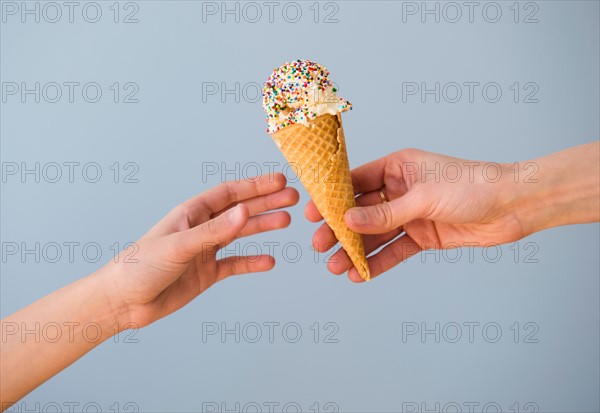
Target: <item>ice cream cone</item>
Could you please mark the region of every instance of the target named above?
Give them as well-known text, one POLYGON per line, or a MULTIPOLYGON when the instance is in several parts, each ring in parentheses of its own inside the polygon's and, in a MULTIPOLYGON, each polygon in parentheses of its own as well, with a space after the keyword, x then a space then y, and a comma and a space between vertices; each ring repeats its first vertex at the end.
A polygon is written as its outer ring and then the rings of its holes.
POLYGON ((341 117, 339 113, 335 115, 328 114, 320 115, 304 124, 295 124, 289 125, 271 134, 272 137, 287 160, 294 169, 320 212, 349 256, 362 278, 366 280, 370 280, 370 275, 361 235, 350 230, 344 221, 344 212, 356 205, 352 183, 341 117))
POLYGON ((353 232, 345 225, 344 214, 348 209, 355 206, 354 190, 352 184, 341 117, 341 113, 352 108, 351 103, 337 95, 337 89, 329 79, 329 71, 323 66, 313 61, 300 59, 285 64, 275 69, 265 84, 263 91, 263 107, 267 114, 267 130, 297 174, 322 215, 347 253, 363 279, 368 280, 370 276, 361 235, 353 232))

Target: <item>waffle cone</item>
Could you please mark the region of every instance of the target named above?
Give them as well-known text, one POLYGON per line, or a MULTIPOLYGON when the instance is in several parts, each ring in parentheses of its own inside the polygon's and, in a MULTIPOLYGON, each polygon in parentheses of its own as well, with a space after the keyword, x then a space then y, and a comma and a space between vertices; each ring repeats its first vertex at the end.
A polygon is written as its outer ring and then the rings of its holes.
POLYGON ((344 220, 344 212, 356 205, 350 172, 346 146, 340 114, 335 115, 320 115, 310 122, 308 126, 297 124, 287 126, 271 135, 287 160, 294 169, 319 211, 333 231, 363 279, 370 280, 370 275, 361 235, 350 230, 344 220))

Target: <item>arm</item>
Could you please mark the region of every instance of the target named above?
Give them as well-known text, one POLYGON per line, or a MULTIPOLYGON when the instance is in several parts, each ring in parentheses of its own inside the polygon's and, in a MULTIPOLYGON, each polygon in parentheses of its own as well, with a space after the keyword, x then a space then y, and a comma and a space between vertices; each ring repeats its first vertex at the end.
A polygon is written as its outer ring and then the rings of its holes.
POLYGON ((2 412, 32 390, 71 364, 92 349, 116 333, 115 327, 124 325, 122 320, 126 318, 125 309, 112 299, 106 281, 111 275, 109 270, 103 269, 95 273, 63 288, 43 298, 2 320, 2 331, 0 380, 2 383, 0 397, 2 412), (84 326, 89 326, 84 333, 84 326))
MULTIPOLYGON (((503 164, 469 161, 412 149, 403 150, 357 168, 352 173, 353 182, 357 195, 357 207, 346 212, 346 223, 354 231, 363 234, 367 254, 392 241, 379 252, 368 258, 372 276, 377 276, 424 249, 438 249, 499 244, 515 241, 541 230, 561 225, 596 222, 600 220, 600 142, 594 142, 565 150, 530 162, 503 164), (389 202, 382 203, 381 191, 389 202)), ((340 250, 333 255, 328 265, 331 272, 338 274, 348 271, 349 278, 356 282, 363 282, 344 251, 340 250)), ((312 244, 318 251, 328 251, 335 243, 335 238, 330 228, 324 223, 315 233, 312 244)), ((307 218, 315 223, 323 219, 311 201, 304 210, 307 218)))
POLYGON ((43 298, 2 320, 2 337, 0 356, 0 405, 4 410, 35 388, 74 362, 97 345, 124 329, 143 327, 179 309, 215 283, 231 275, 270 270, 274 265, 274 258, 267 255, 216 259, 217 251, 237 238, 286 227, 290 222, 290 215, 285 211, 269 212, 273 210, 293 205, 298 201, 298 194, 293 188, 287 188, 284 175, 277 174, 246 181, 225 183, 193 198, 175 208, 136 243, 138 248, 136 255, 128 262, 124 258, 131 255, 129 251, 124 251, 115 262, 111 262, 96 272, 43 298), (22 334, 24 329, 33 330, 37 326, 48 334, 22 334))
POLYGON ((518 194, 516 202, 511 206, 523 224, 524 231, 527 235, 541 230, 563 225, 597 222, 600 218, 600 141, 567 149, 532 161, 539 166, 539 172, 537 178, 538 183, 530 184, 523 183, 515 185, 515 190, 518 194))

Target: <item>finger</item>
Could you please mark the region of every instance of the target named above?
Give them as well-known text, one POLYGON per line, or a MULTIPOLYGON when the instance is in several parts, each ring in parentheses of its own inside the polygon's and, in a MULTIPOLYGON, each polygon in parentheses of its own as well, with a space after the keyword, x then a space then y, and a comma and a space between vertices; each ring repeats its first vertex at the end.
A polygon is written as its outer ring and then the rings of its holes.
MULTIPOLYGON (((329 250, 337 244, 337 240, 333 232, 325 222, 316 230, 313 236, 312 244, 316 251, 321 252, 325 252, 329 250)), ((356 202, 358 206, 368 206, 383 202, 382 201, 379 191, 375 191, 362 195, 361 195, 356 198, 356 202)), ((393 230, 398 235, 400 231, 393 230)), ((346 269, 341 272, 345 272, 347 268, 346 269)))
MULTIPOLYGON (((326 222, 316 230, 313 236, 312 244, 316 251, 321 252, 325 252, 331 249, 338 242, 333 232, 326 222)), ((369 206, 377 203, 381 203, 381 197, 378 190, 360 196, 355 199, 358 206, 369 206)))
POLYGON ((312 240, 312 244, 315 250, 319 252, 325 252, 329 250, 338 243, 334 233, 327 223, 323 223, 315 232, 312 240))
POLYGON ((192 228, 172 234, 167 237, 171 240, 169 244, 172 249, 171 253, 180 260, 187 261, 200 254, 215 254, 219 247, 230 242, 236 237, 248 221, 248 209, 242 204, 240 204, 221 215, 202 224, 192 228))
POLYGON ((219 281, 233 275, 257 272, 261 272, 271 270, 275 264, 275 259, 269 255, 253 255, 249 256, 238 256, 228 257, 217 261, 217 276, 216 281, 219 281))
POLYGON ((305 215, 306 218, 311 222, 318 222, 322 220, 323 220, 323 218, 321 214, 312 200, 307 203, 307 204, 304 211, 305 215))
MULTIPOLYGON (((414 242, 411 237, 405 234, 381 250, 380 252, 373 256, 368 258, 368 261, 371 277, 374 278, 390 269, 421 251, 421 249, 418 244, 414 242)), ((357 269, 353 266, 348 273, 348 278, 354 282, 359 283, 364 281, 359 274, 357 269)))
POLYGON ((249 199, 274 193, 283 189, 286 184, 286 179, 284 175, 280 173, 276 173, 243 180, 226 182, 211 189, 185 202, 179 206, 187 216, 191 226, 197 225, 207 213, 210 216, 220 211, 233 204, 249 199))
POLYGON ((282 211, 276 211, 278 212, 268 213, 252 217, 248 221, 236 237, 237 238, 245 237, 264 232, 285 228, 290 225, 291 219, 289 213, 282 211))
MULTIPOLYGON (((392 240, 402 233, 402 229, 397 229, 385 234, 370 235, 362 237, 364 241, 365 253, 368 255, 379 248, 392 240)), ((331 256, 327 264, 329 271, 336 275, 342 274, 351 269, 354 265, 350 258, 344 249, 342 248, 331 256)))
POLYGON ((352 208, 345 212, 345 219, 346 223, 353 231, 364 234, 379 234, 391 231, 421 216, 427 205, 417 191, 413 190, 401 197, 388 202, 376 204, 372 206, 352 208))
MULTIPOLYGON (((289 187, 287 187, 277 192, 243 201, 244 205, 248 208, 251 217, 268 211, 287 207, 295 205, 299 199, 299 195, 296 189, 289 187)), ((222 210, 215 214, 217 216, 226 211, 222 210)))
MULTIPOLYGON (((379 192, 381 189, 361 195, 356 198, 356 204, 359 206, 367 206, 376 204, 382 202, 381 196, 379 192)), ((307 203, 304 213, 307 219, 312 222, 319 222, 323 220, 323 218, 312 200, 307 203)))
POLYGON ((387 161, 387 157, 384 157, 368 163, 356 168, 351 171, 352 181, 355 194, 364 193, 376 190, 384 186, 384 172, 387 161))
POLYGON ((383 203, 381 193, 383 192, 386 199, 388 199, 384 189, 380 189, 375 191, 369 192, 361 195, 356 198, 356 202, 357 206, 370 206, 383 203))

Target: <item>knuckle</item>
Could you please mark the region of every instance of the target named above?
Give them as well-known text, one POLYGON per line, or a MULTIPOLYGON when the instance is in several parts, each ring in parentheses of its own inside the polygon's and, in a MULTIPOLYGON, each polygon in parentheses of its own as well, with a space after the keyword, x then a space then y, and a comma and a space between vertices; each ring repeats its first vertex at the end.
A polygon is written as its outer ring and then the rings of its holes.
POLYGON ((181 204, 176 206, 170 211, 170 215, 175 217, 177 218, 181 218, 186 216, 186 208, 184 204, 181 204))
POLYGON ((401 158, 406 159, 417 159, 423 152, 422 150, 414 148, 405 148, 395 153, 401 158))
POLYGON ((375 223, 385 229, 392 229, 393 225, 393 212, 389 202, 385 202, 387 203, 378 204, 375 213, 375 223))
POLYGON ((248 264, 247 260, 243 257, 236 256, 232 261, 231 266, 231 273, 234 274, 241 274, 249 272, 248 269, 248 264))
POLYGON ((228 203, 232 203, 237 201, 237 192, 236 190, 240 183, 240 181, 238 180, 231 180, 233 181, 228 181, 221 184, 224 189, 224 196, 227 202, 228 203))
POLYGON ((194 211, 192 207, 186 203, 175 206, 169 213, 170 216, 174 218, 178 222, 183 224, 187 223, 187 227, 190 227, 193 220, 194 211))
POLYGON ((267 229, 266 223, 264 220, 258 219, 254 221, 254 223, 256 231, 259 232, 265 232, 267 229))
POLYGON ((236 256, 230 261, 230 265, 229 270, 227 273, 227 275, 229 275, 238 274, 239 268, 239 262, 240 258, 236 256))
POLYGON ((267 197, 269 196, 265 197, 265 206, 266 210, 270 210, 275 209, 279 207, 274 201, 272 197, 267 197))
POLYGON ((209 234, 218 234, 220 231, 221 227, 219 224, 219 220, 217 219, 214 219, 207 221, 205 225, 204 226, 205 232, 209 234))

